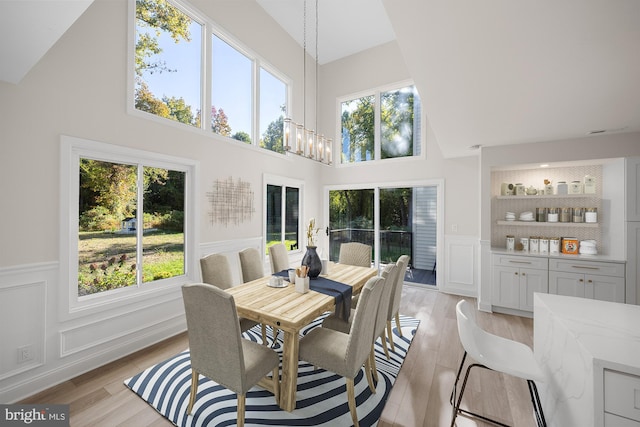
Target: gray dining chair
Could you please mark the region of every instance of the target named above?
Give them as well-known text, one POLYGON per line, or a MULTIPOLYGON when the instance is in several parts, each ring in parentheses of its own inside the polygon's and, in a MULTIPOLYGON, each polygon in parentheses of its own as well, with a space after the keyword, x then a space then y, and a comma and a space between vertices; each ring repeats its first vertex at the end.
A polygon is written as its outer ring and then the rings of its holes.
POLYGON ((239 252, 239 259, 241 268, 243 284, 244 283, 261 278, 265 276, 263 264, 263 260, 258 249, 254 248, 247 248, 239 252))
POLYGON ((288 270, 290 267, 288 255, 285 245, 281 243, 277 243, 269 247, 269 256, 272 275, 273 274, 280 272, 284 270, 288 270))
MULTIPOLYGON (((239 259, 241 268, 243 284, 244 283, 255 280, 265 276, 264 272, 263 261, 259 250, 255 248, 247 248, 239 252, 239 259)), ((262 338, 265 345, 267 344, 266 327, 262 323, 261 328, 262 338)), ((276 343, 279 329, 273 328, 273 345, 277 344, 276 343)))
MULTIPOLYGON (((374 339, 374 343, 380 337, 386 359, 390 360, 386 339, 386 320, 391 300, 391 297, 395 284, 398 268, 396 264, 387 264, 379 276, 385 279, 375 322, 374 339)), ((340 331, 344 333, 349 333, 354 316, 355 309, 351 309, 351 316, 346 321, 334 314, 327 316, 323 321, 322 326, 328 328, 340 331)), ((370 361, 373 378, 377 383, 378 378, 375 360, 375 345, 372 345, 370 357, 370 361)))
MULTIPOLYGON (((210 254, 200 259, 202 282, 213 285, 223 290, 231 288, 233 285, 233 279, 228 258, 222 254, 210 254)), ((244 318, 240 318, 240 327, 243 332, 260 323, 244 318)), ((263 330, 263 341, 266 345, 266 331, 263 330)))
POLYGON ((279 399, 279 356, 275 351, 249 340, 242 338, 240 325, 233 296, 211 284, 196 283, 183 285, 182 291, 187 323, 192 375, 187 414, 191 414, 197 397, 199 375, 205 376, 237 394, 237 426, 244 426, 246 392, 258 383, 270 389, 273 393, 277 404, 279 399), (267 377, 268 382, 263 378, 271 372, 271 378, 267 377))
POLYGON ((339 257, 338 263, 366 267, 371 267, 372 251, 372 246, 357 242, 350 242, 340 244, 339 257))
POLYGON ((396 263, 398 270, 389 308, 387 319, 387 333, 392 351, 396 351, 393 340, 392 327, 391 321, 395 319, 397 329, 400 337, 402 337, 402 333, 400 325, 399 312, 400 303, 401 301, 402 289, 404 282, 404 273, 409 263, 410 257, 406 255, 401 255, 398 259, 396 263))
POLYGON ((380 277, 373 277, 367 281, 361 293, 360 301, 355 311, 349 334, 327 328, 319 327, 313 329, 299 340, 299 359, 342 376, 346 378, 348 404, 354 426, 359 427, 355 397, 355 388, 354 379, 365 364, 365 374, 370 388, 375 391, 371 377, 370 356, 371 347, 374 341, 374 330, 376 317, 382 292, 384 279, 380 277))

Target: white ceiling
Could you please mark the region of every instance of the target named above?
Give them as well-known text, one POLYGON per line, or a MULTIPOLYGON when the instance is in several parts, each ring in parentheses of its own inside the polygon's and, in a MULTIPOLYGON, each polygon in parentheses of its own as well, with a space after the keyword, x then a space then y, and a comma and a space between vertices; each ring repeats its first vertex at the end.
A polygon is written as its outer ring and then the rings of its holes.
MULTIPOLYGON (((319 63, 324 64, 395 39, 404 55, 406 64, 418 88, 428 120, 445 157, 467 156, 476 153, 468 148, 475 145, 490 146, 583 137, 590 131, 640 132, 640 0, 541 0, 521 2, 506 0, 319 0, 319 63)), ((94 0, 0 0, 0 80, 17 84, 94 0)), ((303 39, 303 0, 255 0, 301 44, 303 39)), ((307 47, 311 55, 315 56, 315 1, 308 0, 307 47)))

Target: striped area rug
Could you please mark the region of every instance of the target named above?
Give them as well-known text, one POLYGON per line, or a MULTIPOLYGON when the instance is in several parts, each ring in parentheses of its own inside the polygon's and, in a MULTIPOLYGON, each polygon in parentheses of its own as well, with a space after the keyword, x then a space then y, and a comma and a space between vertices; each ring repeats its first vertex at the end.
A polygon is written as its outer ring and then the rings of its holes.
MULTIPOLYGON (((225 426, 236 425, 237 400, 235 394, 205 377, 201 376, 197 399, 191 416, 186 415, 189 395, 191 371, 189 354, 187 350, 124 381, 129 388, 175 425, 181 427, 212 426, 225 426)), ((246 407, 245 426, 352 426, 347 400, 345 379, 331 372, 315 368, 300 360, 297 387, 297 398, 296 409, 291 413, 281 410, 276 404, 272 394, 258 387, 253 388, 246 394, 246 407)), ((401 316, 402 338, 394 327, 395 352, 389 351, 392 360, 387 360, 380 340, 376 342, 375 354, 379 380, 376 387, 376 394, 371 393, 362 368, 355 380, 357 409, 360 425, 364 427, 376 425, 419 324, 418 320, 405 316, 401 316)), ((260 325, 244 333, 245 338, 261 343, 260 325)), ((303 336, 310 329, 321 324, 322 316, 302 331, 303 336)), ((274 348, 279 353, 282 349, 282 332, 274 348)), ((273 343, 273 335, 268 335, 269 344, 273 343)), ((267 328, 269 334, 272 330, 267 328)))

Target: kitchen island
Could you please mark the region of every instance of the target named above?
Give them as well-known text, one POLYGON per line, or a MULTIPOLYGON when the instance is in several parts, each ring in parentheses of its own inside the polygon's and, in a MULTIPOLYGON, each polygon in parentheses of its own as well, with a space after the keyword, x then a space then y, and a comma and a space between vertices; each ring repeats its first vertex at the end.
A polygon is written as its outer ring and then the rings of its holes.
POLYGON ((549 294, 535 293, 534 298, 534 354, 547 379, 546 384, 538 384, 548 425, 560 427, 573 426, 640 427, 640 306, 549 294))

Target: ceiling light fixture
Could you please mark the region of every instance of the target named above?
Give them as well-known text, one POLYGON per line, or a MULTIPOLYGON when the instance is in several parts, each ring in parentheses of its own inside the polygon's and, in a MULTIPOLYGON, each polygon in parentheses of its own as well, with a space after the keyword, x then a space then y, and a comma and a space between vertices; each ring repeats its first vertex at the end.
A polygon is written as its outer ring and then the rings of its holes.
MULTIPOLYGON (((303 124, 293 122, 288 116, 283 122, 283 146, 286 151, 323 163, 331 165, 332 161, 331 149, 332 147, 332 139, 324 136, 307 127, 306 112, 306 87, 307 37, 307 0, 304 0, 303 29, 303 124)), ((317 127, 318 107, 318 61, 318 0, 315 0, 315 104, 315 124, 317 127)))

